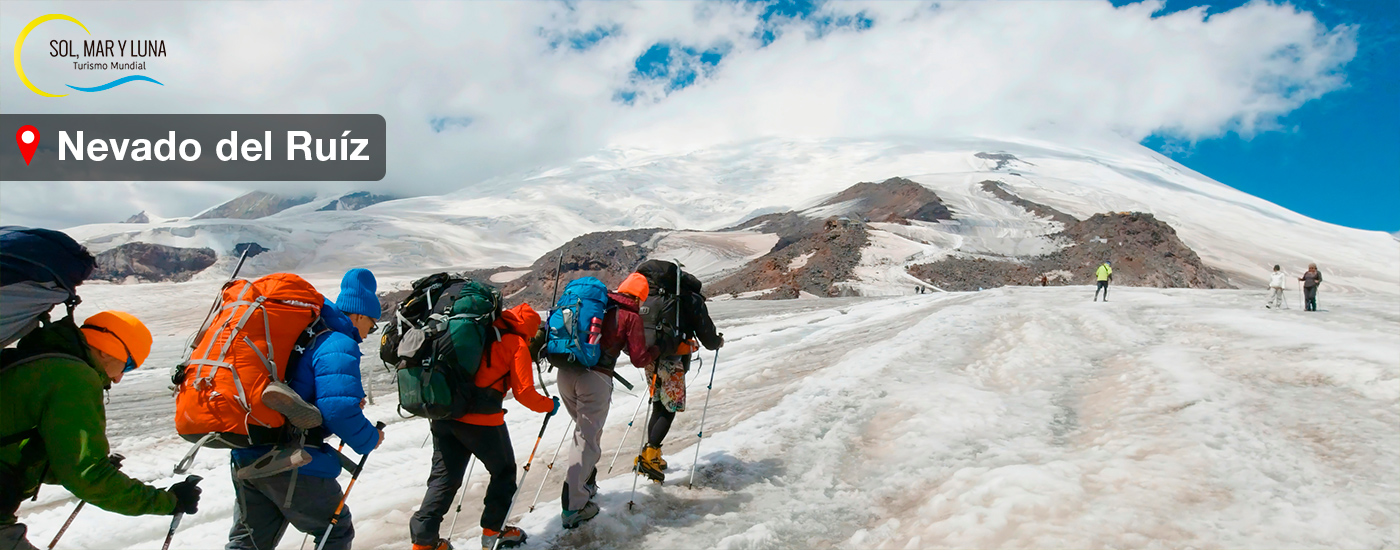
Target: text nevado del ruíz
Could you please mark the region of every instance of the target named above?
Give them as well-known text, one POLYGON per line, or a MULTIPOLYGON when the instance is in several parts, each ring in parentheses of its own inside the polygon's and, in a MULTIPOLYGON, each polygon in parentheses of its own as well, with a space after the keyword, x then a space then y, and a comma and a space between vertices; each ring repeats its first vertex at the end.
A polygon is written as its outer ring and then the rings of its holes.
MULTIPOLYGON (((132 161, 140 162, 149 160, 168 161, 177 158, 186 161, 194 161, 200 158, 204 147, 195 139, 177 140, 176 132, 170 131, 167 139, 150 140, 146 139, 97 139, 85 141, 83 131, 76 131, 76 141, 65 131, 59 131, 59 160, 67 160, 69 154, 76 160, 105 161, 108 157, 118 161, 125 160, 129 152, 132 161)), ((307 131, 286 131, 286 160, 348 161, 366 161, 372 159, 362 151, 369 145, 369 139, 349 138, 351 131, 346 129, 338 138, 315 138, 307 131)), ((232 131, 229 138, 218 141, 215 147, 217 157, 222 161, 244 160, 248 161, 273 160, 273 131, 263 132, 262 140, 248 139, 239 142, 237 131, 232 131)))

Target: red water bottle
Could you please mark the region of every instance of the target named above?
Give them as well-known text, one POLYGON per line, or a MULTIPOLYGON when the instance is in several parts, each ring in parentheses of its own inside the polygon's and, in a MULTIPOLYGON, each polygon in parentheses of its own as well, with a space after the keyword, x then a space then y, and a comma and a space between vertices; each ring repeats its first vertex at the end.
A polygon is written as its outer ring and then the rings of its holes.
POLYGON ((588 344, 593 345, 597 345, 601 342, 602 323, 602 319, 597 317, 591 318, 589 333, 588 344))

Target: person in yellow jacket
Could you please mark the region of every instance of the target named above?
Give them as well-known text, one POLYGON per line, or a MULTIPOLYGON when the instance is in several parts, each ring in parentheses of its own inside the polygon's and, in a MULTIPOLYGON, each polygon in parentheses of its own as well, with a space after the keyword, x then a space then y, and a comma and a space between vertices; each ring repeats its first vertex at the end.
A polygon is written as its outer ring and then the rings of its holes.
POLYGON ((1109 281, 1111 281, 1113 272, 1110 261, 1105 261, 1098 267, 1096 273, 1097 285, 1094 301, 1098 301, 1099 292, 1102 291, 1103 295, 1103 301, 1107 302, 1108 289, 1109 281))

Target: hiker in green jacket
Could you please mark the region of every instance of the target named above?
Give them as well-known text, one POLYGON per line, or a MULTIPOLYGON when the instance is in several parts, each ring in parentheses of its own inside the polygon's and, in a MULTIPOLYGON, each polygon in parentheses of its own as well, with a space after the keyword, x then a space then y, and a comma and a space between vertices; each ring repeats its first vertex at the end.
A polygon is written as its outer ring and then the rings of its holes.
POLYGON ((1103 295, 1103 301, 1107 302, 1109 282, 1112 280, 1112 275, 1113 271, 1111 266, 1111 262, 1106 260, 1096 269, 1096 276, 1097 284, 1094 301, 1098 301, 1099 292, 1102 291, 1103 295))
POLYGON ((105 432, 104 390, 121 381, 124 374, 138 367, 148 357, 153 337, 140 320, 125 312, 105 311, 88 318, 80 329, 70 322, 56 322, 34 330, 11 349, 5 349, 0 357, 0 550, 30 550, 34 548, 25 538, 26 527, 18 522, 17 514, 21 501, 36 496, 42 483, 62 485, 77 497, 109 511, 127 515, 171 515, 178 511, 195 514, 201 490, 191 481, 178 482, 165 491, 140 482, 118 471, 109 459, 109 446, 105 432))

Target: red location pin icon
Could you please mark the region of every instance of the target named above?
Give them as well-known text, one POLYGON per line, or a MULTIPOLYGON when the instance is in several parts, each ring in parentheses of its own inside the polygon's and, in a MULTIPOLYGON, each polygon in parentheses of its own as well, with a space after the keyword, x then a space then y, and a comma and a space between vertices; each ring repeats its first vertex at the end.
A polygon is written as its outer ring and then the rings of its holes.
POLYGON ((16 142, 27 166, 29 164, 37 148, 40 138, 39 130, 31 125, 26 125, 19 128, 16 134, 16 142))

